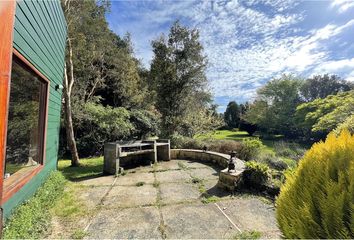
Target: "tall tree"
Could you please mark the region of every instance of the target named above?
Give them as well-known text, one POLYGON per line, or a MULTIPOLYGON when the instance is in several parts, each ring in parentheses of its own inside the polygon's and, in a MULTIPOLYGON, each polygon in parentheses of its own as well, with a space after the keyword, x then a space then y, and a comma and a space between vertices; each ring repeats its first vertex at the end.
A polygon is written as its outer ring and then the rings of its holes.
POLYGON ((239 126, 240 116, 240 112, 241 110, 239 106, 235 101, 232 101, 228 103, 226 110, 224 114, 224 120, 228 127, 231 128, 236 128, 239 126))
POLYGON ((171 27, 168 37, 163 35, 159 38, 152 42, 154 57, 151 66, 151 88, 156 94, 156 105, 162 116, 162 128, 164 135, 171 135, 178 131, 178 126, 184 115, 201 106, 206 107, 210 102, 210 95, 207 94, 206 88, 207 80, 205 74, 206 62, 206 58, 203 54, 203 48, 199 40, 199 32, 195 29, 189 29, 183 26, 177 21, 171 27), (190 102, 196 103, 192 107, 190 102))
POLYGON ((323 75, 317 75, 310 78, 306 80, 300 89, 302 96, 306 102, 310 102, 316 99, 320 98, 324 98, 330 95, 334 95, 340 92, 348 91, 354 87, 353 84, 342 79, 335 75, 330 75, 327 74, 323 75))
POLYGON ((302 102, 299 94, 299 90, 303 82, 303 81, 290 75, 284 75, 280 78, 271 80, 264 86, 257 91, 257 100, 251 105, 244 118, 248 122, 256 125, 261 128, 261 130, 271 133, 280 133, 290 137, 298 134, 295 118, 296 107, 302 102))

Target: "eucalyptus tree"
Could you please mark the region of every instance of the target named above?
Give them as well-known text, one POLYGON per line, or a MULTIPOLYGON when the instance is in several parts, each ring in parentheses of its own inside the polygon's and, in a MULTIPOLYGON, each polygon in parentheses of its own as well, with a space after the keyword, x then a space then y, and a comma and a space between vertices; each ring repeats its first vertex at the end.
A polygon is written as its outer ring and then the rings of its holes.
POLYGON ((191 29, 181 25, 177 20, 172 26, 167 37, 162 35, 157 39, 152 42, 154 56, 151 65, 150 81, 151 79, 150 89, 156 93, 156 104, 157 110, 162 114, 162 128, 164 135, 171 135, 178 132, 178 127, 185 115, 197 112, 201 106, 205 107, 209 104, 211 99, 206 88, 207 86, 207 79, 205 73, 207 62, 206 57, 203 53, 203 47, 199 39, 199 33, 197 29, 191 29))

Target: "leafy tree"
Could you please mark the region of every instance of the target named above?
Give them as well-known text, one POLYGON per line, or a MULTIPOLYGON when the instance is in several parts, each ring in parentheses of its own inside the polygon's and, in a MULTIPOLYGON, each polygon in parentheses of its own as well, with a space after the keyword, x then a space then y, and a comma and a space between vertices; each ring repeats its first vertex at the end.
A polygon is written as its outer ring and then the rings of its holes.
POLYGON ((277 218, 279 226, 285 237, 291 239, 347 239, 354 238, 354 136, 347 131, 343 131, 338 137, 333 133, 329 134, 325 142, 321 142, 314 144, 299 163, 299 165, 295 172, 287 175, 287 180, 281 189, 279 197, 277 199, 277 218))
POLYGON ((258 126, 262 130, 271 133, 280 133, 290 137, 297 135, 298 131, 294 116, 295 116, 296 108, 301 102, 299 91, 303 81, 290 75, 283 75, 281 78, 272 80, 257 91, 257 99, 250 107, 243 118, 248 122, 258 126))
POLYGON ((353 84, 342 79, 335 75, 330 75, 326 74, 322 76, 320 74, 306 80, 300 89, 302 96, 306 102, 309 102, 319 98, 324 98, 330 95, 334 95, 335 94, 353 89, 353 84))
POLYGON ((302 104, 297 107, 296 113, 296 117, 298 124, 304 131, 311 132, 322 132, 325 134, 338 127, 342 124, 348 124, 350 120, 354 114, 354 90, 351 91, 340 93, 336 95, 331 95, 323 99, 317 99, 311 102, 302 104))
POLYGON ((232 101, 228 103, 226 110, 224 114, 224 120, 226 124, 229 128, 235 128, 239 127, 240 118, 240 114, 241 110, 239 106, 235 101, 232 101))
POLYGON ((152 46, 154 54, 151 66, 151 72, 150 77, 152 82, 150 87, 156 94, 156 104, 157 110, 162 114, 162 129, 164 135, 169 136, 178 131, 178 125, 184 115, 191 114, 198 106, 206 107, 210 101, 210 96, 206 90, 207 79, 205 78, 206 57, 202 54, 203 48, 199 40, 199 32, 195 29, 189 29, 183 26, 177 21, 171 27, 168 37, 162 36, 152 42, 152 46), (195 105, 191 108, 191 102, 195 105))

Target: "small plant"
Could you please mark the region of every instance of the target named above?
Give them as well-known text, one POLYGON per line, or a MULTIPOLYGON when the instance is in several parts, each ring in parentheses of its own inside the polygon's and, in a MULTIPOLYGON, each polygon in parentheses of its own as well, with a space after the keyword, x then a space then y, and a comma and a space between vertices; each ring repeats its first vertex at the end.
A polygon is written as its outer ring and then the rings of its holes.
POLYGON ((257 231, 253 230, 251 231, 245 231, 234 236, 233 239, 260 239, 261 237, 261 233, 257 231))
POLYGON ((154 181, 153 186, 153 187, 158 188, 160 186, 160 182, 158 181, 154 181))
POLYGON ((80 229, 76 229, 72 235, 71 234, 72 239, 83 239, 86 235, 87 237, 87 234, 84 230, 80 229))
POLYGON ((136 185, 138 187, 140 187, 144 185, 146 183, 144 182, 137 182, 136 185))
POLYGON ((266 164, 260 163, 254 161, 250 161, 246 163, 246 168, 244 172, 243 173, 243 178, 244 184, 249 185, 256 188, 261 188, 262 185, 266 183, 269 177, 269 168, 266 164))
POLYGON ((262 148, 264 148, 264 146, 260 140, 258 139, 253 139, 247 138, 249 139, 244 139, 242 142, 242 148, 237 152, 237 156, 241 159, 247 161, 251 160, 256 158, 262 148))
POLYGON ((202 181, 204 180, 196 177, 192 177, 192 181, 191 179, 192 183, 197 184, 204 182, 202 181))
POLYGON ((210 196, 210 195, 205 193, 201 201, 202 201, 203 204, 205 204, 217 202, 221 199, 220 198, 216 196, 210 196))

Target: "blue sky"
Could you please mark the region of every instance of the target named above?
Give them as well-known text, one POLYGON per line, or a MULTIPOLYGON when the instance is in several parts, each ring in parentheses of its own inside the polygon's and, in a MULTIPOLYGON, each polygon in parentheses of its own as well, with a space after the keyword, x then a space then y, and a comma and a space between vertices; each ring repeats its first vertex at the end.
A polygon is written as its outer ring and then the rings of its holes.
POLYGON ((308 1, 281 0, 201 1, 188 0, 184 1, 160 0, 150 0, 116 1, 112 0, 111 12, 107 16, 110 28, 119 35, 123 35, 128 31, 131 35, 136 55, 148 69, 153 56, 150 42, 163 33, 167 34, 170 26, 177 18, 183 24, 193 28, 198 28, 200 32, 200 38, 209 61, 207 72, 210 88, 219 107, 219 111, 223 112, 228 102, 234 100, 241 102, 254 100, 257 89, 271 79, 279 76, 283 73, 291 73, 304 77, 325 73, 336 74, 350 81, 354 81, 354 0, 308 1))

